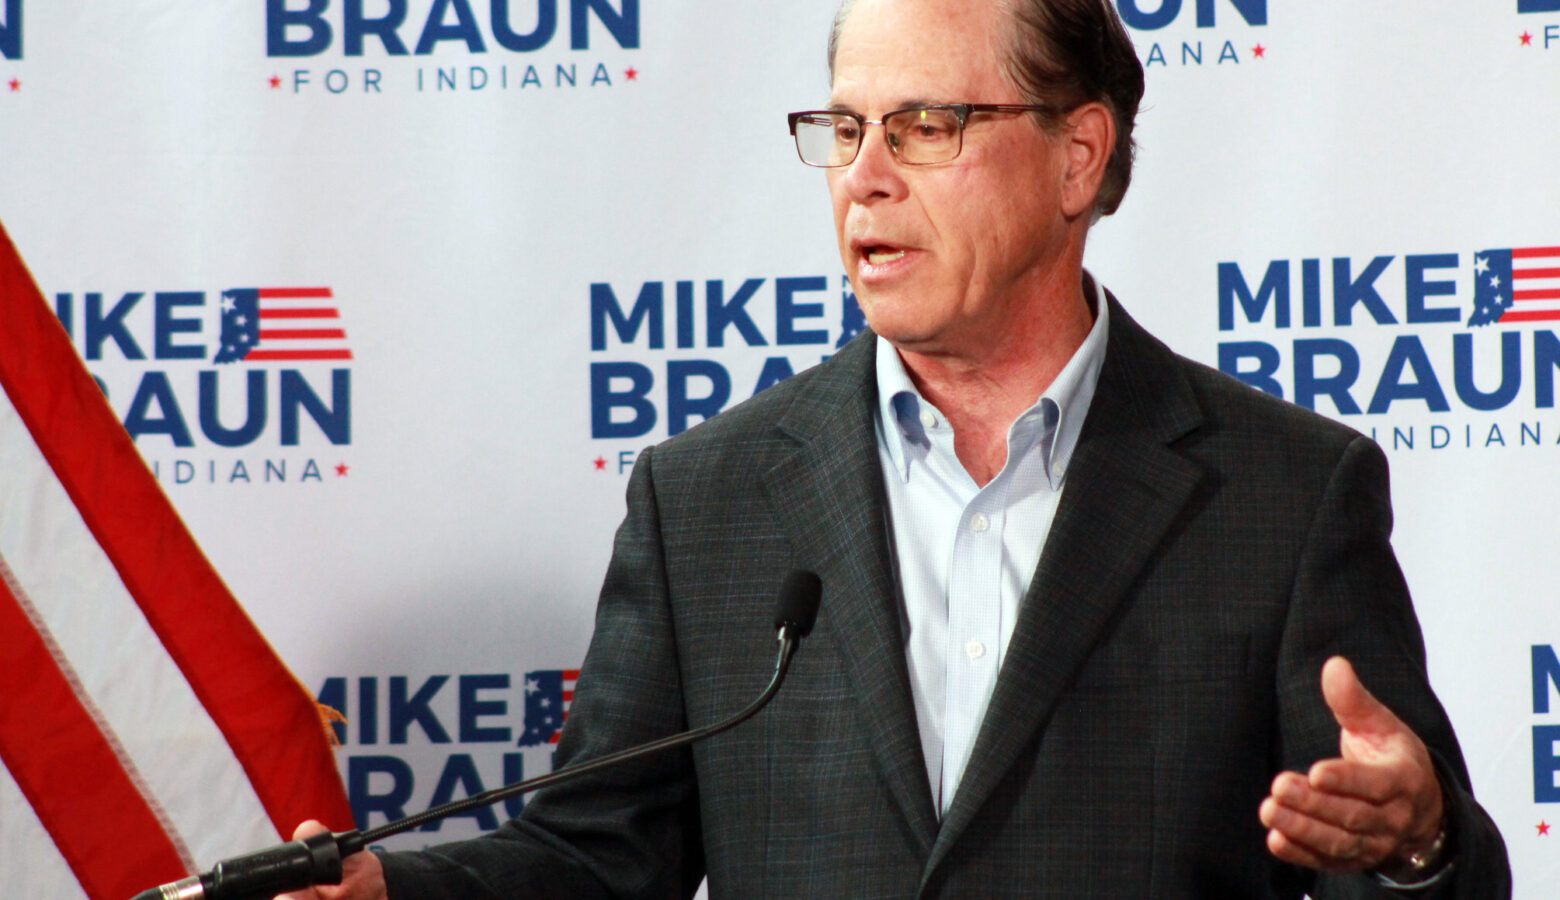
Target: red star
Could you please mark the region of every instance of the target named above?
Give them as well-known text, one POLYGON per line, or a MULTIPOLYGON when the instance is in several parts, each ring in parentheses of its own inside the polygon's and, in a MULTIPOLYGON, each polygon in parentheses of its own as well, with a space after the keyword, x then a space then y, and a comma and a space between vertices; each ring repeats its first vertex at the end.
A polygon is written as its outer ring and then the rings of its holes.
POLYGON ((350 467, 344 463, 339 463, 334 467, 338 477, 343 477, 347 476, 350 467))
POLYGON ((595 470, 600 471, 604 471, 608 461, 604 458, 599 456, 593 461, 595 470))
POLYGON ((9 87, 12 92, 19 92, 22 83, 17 78, 12 78, 9 82, 9 87))
POLYGON ((631 66, 624 73, 628 81, 636 81, 639 71, 631 66))
POLYGON ((1252 51, 1254 58, 1265 58, 1266 48, 1259 43, 1259 44, 1253 47, 1252 51))
POLYGON ((1531 46, 1532 36, 1529 32, 1526 31, 1520 36, 1521 46, 1531 46))
POLYGON ((279 76, 273 75, 268 79, 271 89, 277 89, 281 86, 282 80, 279 76))
POLYGON ((1540 836, 1547 836, 1551 827, 1550 824, 1542 820, 1536 827, 1537 831, 1540 836))

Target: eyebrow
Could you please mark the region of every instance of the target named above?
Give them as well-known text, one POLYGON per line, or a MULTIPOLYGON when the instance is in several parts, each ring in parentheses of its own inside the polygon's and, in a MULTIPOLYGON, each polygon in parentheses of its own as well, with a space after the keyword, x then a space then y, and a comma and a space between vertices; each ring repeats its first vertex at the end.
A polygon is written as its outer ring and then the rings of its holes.
MULTIPOLYGON (((891 107, 888 112, 912 108, 949 105, 947 101, 927 99, 909 99, 891 107)), ((832 112, 848 112, 862 114, 852 104, 836 102, 831 100, 825 109, 832 112)))

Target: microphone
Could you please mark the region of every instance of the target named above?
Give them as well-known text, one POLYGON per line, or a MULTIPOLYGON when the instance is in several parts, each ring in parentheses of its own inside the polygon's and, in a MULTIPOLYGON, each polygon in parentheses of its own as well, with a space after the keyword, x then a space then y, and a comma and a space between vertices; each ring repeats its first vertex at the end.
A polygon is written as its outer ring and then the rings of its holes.
POLYGON ((464 798, 367 831, 326 832, 221 861, 209 871, 141 892, 131 900, 268 900, 278 894, 322 884, 340 884, 343 859, 382 839, 460 813, 666 750, 685 746, 728 730, 756 715, 777 693, 801 639, 811 634, 823 591, 818 574, 796 569, 784 578, 775 609, 774 623, 780 647, 773 675, 763 692, 743 710, 720 722, 630 748, 533 778, 464 798))

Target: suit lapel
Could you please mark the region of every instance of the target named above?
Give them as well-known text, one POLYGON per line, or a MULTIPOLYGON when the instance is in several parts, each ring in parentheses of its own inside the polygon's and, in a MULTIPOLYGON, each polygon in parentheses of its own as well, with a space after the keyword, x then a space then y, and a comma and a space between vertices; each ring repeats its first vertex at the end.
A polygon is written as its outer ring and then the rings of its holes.
POLYGON ((1198 407, 1167 348, 1142 331, 1112 299, 1110 333, 1099 383, 1069 469, 1066 486, 1045 548, 1018 617, 1001 672, 968 765, 924 872, 928 878, 1043 725, 1096 645, 1108 633, 1114 613, 1202 477, 1200 467, 1165 446, 1200 422, 1198 407))
POLYGON ((819 573, 824 587, 817 628, 830 630, 859 707, 859 719, 899 810, 924 855, 930 851, 937 827, 909 685, 886 520, 886 503, 875 437, 874 337, 869 333, 840 352, 835 365, 823 369, 778 425, 797 442, 794 449, 764 475, 764 485, 801 562, 819 573))

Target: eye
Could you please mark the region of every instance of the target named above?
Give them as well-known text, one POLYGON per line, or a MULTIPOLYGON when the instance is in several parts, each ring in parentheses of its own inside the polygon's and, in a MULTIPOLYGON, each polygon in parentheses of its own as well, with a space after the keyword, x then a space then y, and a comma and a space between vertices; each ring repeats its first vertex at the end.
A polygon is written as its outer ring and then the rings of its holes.
POLYGON ((840 143, 855 143, 860 137, 860 126, 852 119, 841 117, 834 122, 834 132, 836 141, 840 143))

